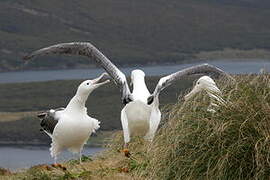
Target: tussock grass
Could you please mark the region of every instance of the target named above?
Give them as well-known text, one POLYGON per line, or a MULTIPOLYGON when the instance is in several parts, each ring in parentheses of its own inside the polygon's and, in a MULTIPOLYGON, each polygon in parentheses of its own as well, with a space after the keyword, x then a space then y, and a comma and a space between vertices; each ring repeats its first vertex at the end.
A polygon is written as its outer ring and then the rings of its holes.
POLYGON ((270 109, 269 105, 270 99, 270 81, 268 75, 255 75, 235 77, 237 83, 232 84, 223 80, 218 83, 228 104, 221 105, 214 114, 207 112, 207 107, 210 102, 208 97, 203 92, 192 100, 185 103, 181 101, 170 107, 170 111, 166 116, 167 122, 160 130, 147 154, 150 162, 144 172, 138 172, 150 179, 268 179, 270 175, 270 109))

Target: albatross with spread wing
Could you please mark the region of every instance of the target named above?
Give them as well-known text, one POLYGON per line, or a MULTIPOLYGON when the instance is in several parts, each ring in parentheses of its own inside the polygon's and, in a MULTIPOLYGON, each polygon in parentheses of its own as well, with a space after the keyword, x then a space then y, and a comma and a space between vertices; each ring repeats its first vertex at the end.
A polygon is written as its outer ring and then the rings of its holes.
POLYGON ((158 83, 153 93, 150 94, 144 80, 145 75, 142 70, 133 70, 131 74, 131 82, 133 85, 133 90, 131 93, 125 75, 104 55, 94 46, 88 42, 73 42, 71 43, 64 43, 55 45, 38 50, 23 58, 26 60, 39 56, 54 54, 63 54, 80 55, 88 57, 103 67, 112 78, 114 82, 118 85, 121 91, 121 97, 124 107, 121 112, 121 120, 124 136, 125 147, 130 140, 130 137, 136 135, 144 136, 145 139, 152 141, 159 124, 161 116, 161 113, 159 109, 159 95, 161 91, 176 81, 184 78, 188 76, 198 74, 207 75, 211 74, 216 75, 224 75, 230 77, 229 75, 222 70, 214 66, 207 64, 199 65, 184 69, 170 75, 161 78, 158 83))
POLYGON ((92 91, 100 86, 109 82, 109 80, 102 80, 106 73, 104 73, 99 77, 92 80, 85 80, 80 84, 74 97, 71 99, 66 108, 52 109, 38 114, 38 116, 41 120, 40 124, 42 128, 41 130, 47 133, 51 137, 52 141, 50 151, 52 156, 55 160, 55 165, 57 160, 57 156, 65 149, 75 153, 79 153, 80 157, 80 164, 81 162, 81 152, 84 145, 87 141, 92 132, 94 132, 100 127, 99 124, 100 122, 96 119, 90 117, 87 113, 87 109, 85 105, 89 95, 92 91))

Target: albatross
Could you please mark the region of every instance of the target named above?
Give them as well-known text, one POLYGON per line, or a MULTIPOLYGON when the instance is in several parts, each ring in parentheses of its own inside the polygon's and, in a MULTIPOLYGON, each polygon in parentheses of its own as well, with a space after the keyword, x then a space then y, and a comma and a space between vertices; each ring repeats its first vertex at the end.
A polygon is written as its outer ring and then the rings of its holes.
POLYGON ((85 105, 89 95, 93 90, 111 81, 107 79, 108 80, 101 81, 108 74, 104 73, 96 79, 90 80, 86 80, 82 82, 79 86, 75 95, 70 101, 66 107, 67 108, 63 108, 51 109, 47 111, 39 113, 38 116, 41 120, 40 124, 42 128, 41 130, 48 134, 52 140, 50 151, 51 155, 54 159, 56 165, 57 157, 64 149, 68 149, 70 151, 74 153, 78 153, 80 158, 80 164, 81 162, 81 152, 91 133, 96 131, 99 127, 100 122, 98 120, 91 117, 87 114, 87 109, 85 105))
POLYGON ((184 69, 161 78, 158 83, 153 93, 150 93, 145 83, 145 73, 141 70, 133 70, 131 73, 131 82, 133 85, 133 92, 130 91, 125 75, 103 54, 93 45, 88 42, 73 42, 69 43, 63 43, 54 45, 35 51, 23 58, 27 61, 34 57, 53 54, 59 54, 80 55, 85 56, 94 61, 105 69, 112 79, 118 86, 120 89, 122 102, 124 106, 121 112, 121 120, 124 138, 124 147, 127 147, 131 137, 136 135, 142 136, 146 139, 152 141, 160 123, 161 115, 159 108, 159 95, 161 91, 176 81, 191 75, 198 74, 207 75, 212 74, 217 76, 224 75, 230 77, 230 76, 222 70, 214 66, 207 64, 199 65, 184 69))
POLYGON ((202 91, 205 91, 208 95, 210 98, 210 104, 207 109, 208 112, 212 112, 212 113, 216 112, 215 108, 219 106, 221 104, 226 104, 226 102, 222 97, 221 98, 222 94, 220 90, 217 86, 215 82, 211 77, 207 76, 202 76, 196 81, 195 85, 191 91, 186 95, 184 97, 185 101, 188 101, 198 93, 202 91))

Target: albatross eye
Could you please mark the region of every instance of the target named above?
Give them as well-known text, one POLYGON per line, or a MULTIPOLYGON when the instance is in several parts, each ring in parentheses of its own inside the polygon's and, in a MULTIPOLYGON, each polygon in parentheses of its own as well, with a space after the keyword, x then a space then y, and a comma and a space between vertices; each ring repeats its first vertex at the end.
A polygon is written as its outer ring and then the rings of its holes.
POLYGON ((89 85, 89 83, 86 84, 89 85))

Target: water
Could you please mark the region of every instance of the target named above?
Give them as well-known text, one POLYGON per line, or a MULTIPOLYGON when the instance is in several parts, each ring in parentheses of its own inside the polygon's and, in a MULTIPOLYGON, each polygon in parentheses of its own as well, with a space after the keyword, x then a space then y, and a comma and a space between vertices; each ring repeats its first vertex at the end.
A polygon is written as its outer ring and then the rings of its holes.
MULTIPOLYGON (((35 165, 42 164, 51 164, 55 161, 51 158, 49 151, 49 147, 41 146, 43 147, 37 146, 27 146, 23 147, 19 146, 7 146, 1 147, 0 145, 0 167, 9 168, 7 169, 14 170, 28 168, 35 165)), ((65 151, 59 157, 59 162, 68 160, 73 159, 78 159, 78 155, 70 153, 65 151)), ((85 147, 83 151, 84 156, 85 155, 93 155, 105 149, 102 148, 88 147, 85 147)))
MULTIPOLYGON (((221 68, 227 72, 234 74, 253 73, 258 73, 262 67, 263 68, 269 71, 270 69, 270 61, 256 60, 250 60, 246 61, 234 60, 235 61, 229 60, 222 60, 217 61, 206 61, 198 63, 182 64, 177 65, 159 66, 161 65, 153 66, 136 66, 124 68, 120 68, 126 75, 130 75, 130 72, 134 69, 139 68, 143 70, 147 75, 151 76, 164 75, 169 74, 190 66, 203 63, 209 63, 216 66, 221 68)), ((98 68, 96 69, 85 69, 63 70, 37 71, 12 72, 0 73, 0 83, 8 83, 27 82, 44 81, 57 80, 80 79, 90 79, 97 76, 105 70, 98 68)))

